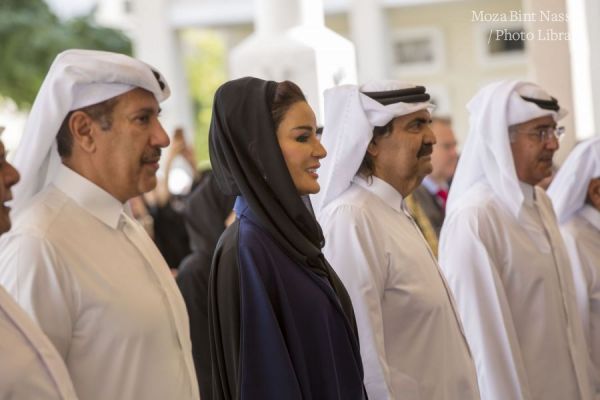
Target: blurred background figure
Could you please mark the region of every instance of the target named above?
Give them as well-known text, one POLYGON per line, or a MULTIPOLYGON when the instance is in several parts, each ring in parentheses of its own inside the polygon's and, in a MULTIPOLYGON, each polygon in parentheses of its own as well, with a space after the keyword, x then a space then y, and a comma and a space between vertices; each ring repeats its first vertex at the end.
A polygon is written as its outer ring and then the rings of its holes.
POLYGON ((450 183, 455 171, 458 160, 457 141, 449 118, 434 117, 431 124, 431 129, 435 135, 436 139, 431 156, 432 172, 424 178, 423 182, 407 199, 407 205, 433 251, 437 256, 438 239, 444 219, 446 202, 450 183))
POLYGON ((180 264, 176 280, 185 301, 190 319, 190 326, 193 356, 202 400, 211 399, 211 366, 208 331, 208 281, 213 253, 219 238, 225 229, 236 218, 232 211, 236 196, 225 196, 219 189, 212 171, 205 171, 202 181, 185 200, 185 205, 183 211, 183 218, 190 240, 191 254, 187 255, 180 264))

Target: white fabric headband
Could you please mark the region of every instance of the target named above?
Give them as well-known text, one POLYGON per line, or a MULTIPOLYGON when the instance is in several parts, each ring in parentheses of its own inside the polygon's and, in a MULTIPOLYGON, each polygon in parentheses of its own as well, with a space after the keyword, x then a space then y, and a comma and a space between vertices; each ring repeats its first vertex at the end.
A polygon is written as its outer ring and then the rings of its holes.
POLYGON ((514 216, 518 217, 524 198, 518 181, 508 135, 509 126, 552 114, 556 122, 568 113, 564 110, 554 111, 540 108, 536 103, 524 100, 521 96, 529 97, 540 100, 548 100, 552 99, 543 89, 532 83, 513 80, 491 83, 480 90, 467 105, 470 115, 470 130, 462 151, 449 194, 446 213, 450 213, 463 203, 460 199, 475 183, 484 180, 488 182, 496 195, 509 209, 514 216))
POLYGON ((596 137, 582 142, 575 147, 561 167, 552 182, 548 190, 548 194, 552 200, 559 223, 563 223, 569 220, 579 209, 583 207, 586 199, 589 184, 591 180, 600 177, 600 137, 596 137))
POLYGON ((394 81, 380 81, 366 84, 361 87, 354 85, 343 85, 326 90, 324 94, 325 108, 324 128, 321 141, 328 153, 327 157, 322 160, 319 174, 320 192, 311 198, 316 215, 332 201, 348 189, 354 176, 358 171, 372 137, 374 126, 384 126, 394 118, 422 110, 432 111, 434 106, 430 101, 414 103, 400 102, 384 105, 361 92, 381 92, 413 88, 417 86, 394 81))
POLYGON ((21 181, 14 189, 13 213, 17 214, 24 205, 52 179, 60 162, 56 146, 55 137, 65 117, 70 111, 104 101, 136 88, 141 88, 152 92, 159 103, 169 97, 170 89, 164 78, 157 70, 142 62, 126 55, 100 51, 72 49, 59 54, 54 61, 37 95, 28 118, 20 144, 15 153, 14 164, 21 174, 21 181))

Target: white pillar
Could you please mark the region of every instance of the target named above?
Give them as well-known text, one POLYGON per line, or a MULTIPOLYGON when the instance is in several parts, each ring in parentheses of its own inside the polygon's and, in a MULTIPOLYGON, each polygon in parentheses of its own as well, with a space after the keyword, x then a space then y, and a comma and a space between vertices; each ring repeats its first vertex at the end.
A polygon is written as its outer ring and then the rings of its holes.
POLYGON ((256 32, 230 52, 230 72, 231 78, 250 76, 278 81, 291 80, 301 87, 317 116, 318 121, 322 121, 323 109, 323 90, 336 85, 356 82, 356 73, 354 49, 352 43, 325 27, 322 0, 257 0, 255 11, 256 32))
POLYGON ((192 138, 194 133, 194 125, 190 98, 177 32, 172 29, 169 22, 169 8, 170 2, 166 0, 132 0, 133 13, 132 33, 134 37, 134 56, 156 67, 164 75, 170 86, 172 93, 170 98, 161 104, 162 112, 161 122, 171 136, 175 127, 180 126, 184 128, 187 138, 192 138))
POLYGON ((600 2, 596 0, 567 0, 567 8, 569 17, 570 49, 570 58, 572 74, 575 117, 575 123, 577 139, 583 139, 600 134, 600 95, 600 43, 598 39, 600 35, 600 27, 597 22, 600 18, 600 2))
POLYGON ((324 22, 323 4, 321 0, 256 0, 255 23, 255 32, 262 34, 272 34, 284 32, 289 29, 297 25, 316 26, 322 26, 324 22))
POLYGON ((380 0, 351 0, 351 6, 349 15, 352 40, 356 48, 358 68, 358 74, 359 82, 363 83, 374 80, 391 79, 388 75, 389 56, 386 51, 386 46, 390 41, 385 36, 386 30, 386 20, 383 11, 382 5, 380 0))
POLYGON ((532 80, 548 91, 551 95, 558 99, 560 105, 567 108, 571 113, 559 123, 567 129, 567 136, 562 140, 560 149, 554 160, 561 165, 575 143, 575 133, 574 116, 576 112, 573 101, 571 79, 571 69, 569 57, 569 41, 563 37, 552 36, 552 32, 568 34, 568 24, 564 22, 551 22, 543 20, 542 12, 547 12, 565 15, 566 11, 565 0, 523 0, 523 8, 525 13, 533 13, 536 17, 536 21, 526 24, 526 30, 534 34, 533 40, 529 40, 525 43, 528 49, 530 74, 532 80))

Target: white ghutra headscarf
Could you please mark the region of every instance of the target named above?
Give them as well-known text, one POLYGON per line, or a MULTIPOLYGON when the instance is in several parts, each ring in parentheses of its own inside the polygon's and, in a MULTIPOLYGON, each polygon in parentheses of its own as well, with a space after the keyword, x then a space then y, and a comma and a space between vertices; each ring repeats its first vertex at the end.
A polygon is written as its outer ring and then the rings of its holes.
POLYGON ((558 107, 558 102, 537 85, 529 82, 504 80, 487 85, 480 90, 467 105, 470 115, 470 130, 459 160, 449 193, 447 208, 448 215, 461 204, 461 198, 476 182, 487 181, 498 198, 507 206, 512 214, 517 218, 525 197, 520 189, 510 145, 509 132, 510 126, 545 116, 552 116, 555 121, 559 121, 567 114, 566 110, 558 107), (549 108, 540 105, 545 103, 553 105, 549 108))
POLYGON ((548 194, 552 200, 559 223, 561 224, 567 221, 584 206, 590 181, 600 177, 600 137, 596 137, 582 142, 573 149, 553 180, 548 190, 548 194))
POLYGON ((21 182, 14 187, 13 213, 17 214, 27 202, 53 178, 61 161, 58 152, 55 138, 64 119, 69 112, 113 98, 135 88, 142 88, 154 94, 157 100, 161 102, 170 96, 170 89, 164 78, 157 70, 142 62, 126 55, 101 51, 71 49, 63 52, 56 57, 37 95, 28 118, 20 144, 15 153, 13 163, 21 175, 21 182))
MULTIPOLYGON (((326 90, 324 94, 325 108, 324 128, 321 142, 329 154, 321 162, 319 182, 321 188, 320 193, 310 196, 316 216, 332 201, 338 197, 350 187, 351 183, 361 164, 373 135, 373 129, 377 126, 384 126, 395 118, 425 109, 431 112, 435 106, 428 101, 409 102, 410 96, 406 97, 404 102, 402 96, 390 99, 389 104, 385 105, 373 98, 379 95, 385 96, 386 92, 404 91, 419 88, 415 85, 394 81, 379 81, 366 84, 360 87, 356 85, 343 85, 326 90)), ((421 87, 423 94, 425 89, 421 87)))

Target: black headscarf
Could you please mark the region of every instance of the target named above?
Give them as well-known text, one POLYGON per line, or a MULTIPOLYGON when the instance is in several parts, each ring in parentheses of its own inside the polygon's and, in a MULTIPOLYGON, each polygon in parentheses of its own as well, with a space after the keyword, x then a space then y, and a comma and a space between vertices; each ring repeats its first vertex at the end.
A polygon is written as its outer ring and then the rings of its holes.
POLYGON ((346 317, 356 331, 356 327, 352 304, 345 288, 321 252, 324 242, 322 231, 312 212, 298 194, 288 170, 280 148, 271 114, 277 83, 249 77, 226 82, 216 91, 209 137, 209 148, 213 172, 222 191, 229 195, 242 195, 263 226, 279 244, 288 256, 315 273, 327 277, 337 295, 346 317))

